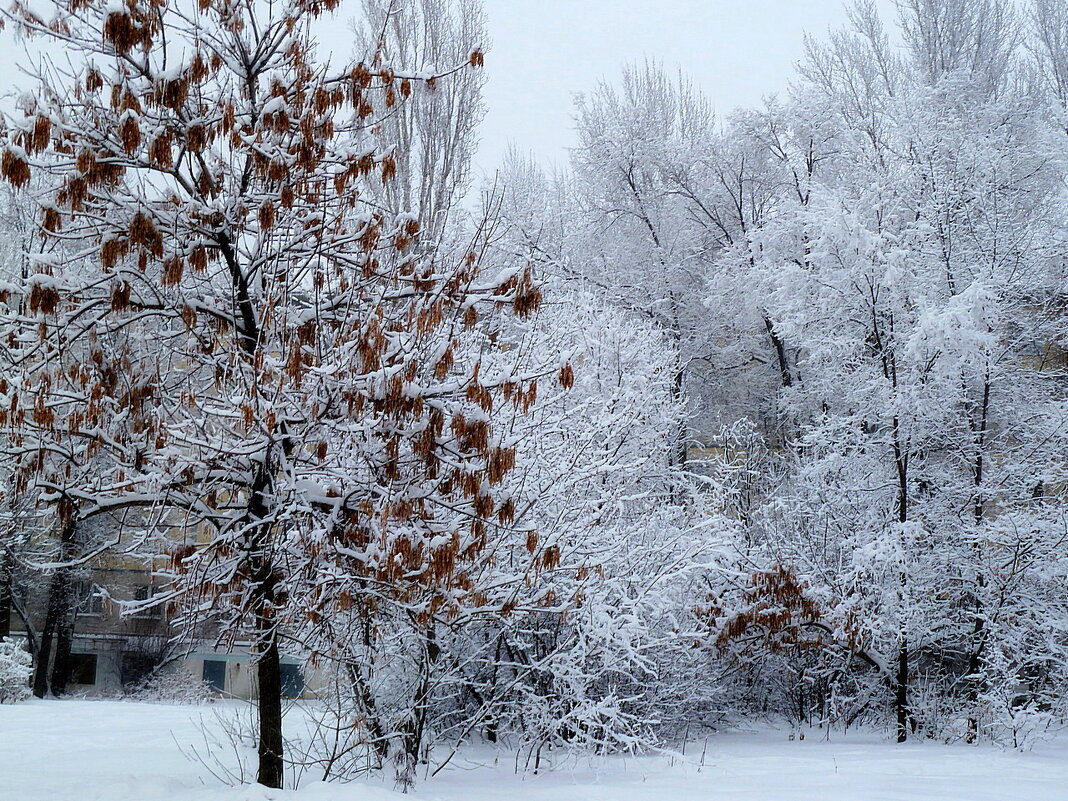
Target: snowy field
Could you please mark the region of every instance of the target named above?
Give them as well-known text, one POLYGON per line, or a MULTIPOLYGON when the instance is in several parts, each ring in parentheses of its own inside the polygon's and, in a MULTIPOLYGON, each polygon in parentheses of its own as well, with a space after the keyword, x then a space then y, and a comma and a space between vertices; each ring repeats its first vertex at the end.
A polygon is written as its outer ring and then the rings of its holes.
MULTIPOLYGON (((811 734, 803 741, 789 741, 785 733, 727 733, 710 739, 701 765, 702 743, 691 743, 686 758, 663 756, 568 761, 541 775, 515 775, 515 752, 469 754, 431 780, 421 782, 410 798, 441 801, 1063 801, 1068 798, 1068 738, 1023 755, 990 748, 925 744, 896 746, 871 735, 834 736, 829 743, 811 734)), ((257 787, 226 787, 201 764, 185 757, 175 743, 204 744, 198 720, 216 721, 212 707, 161 706, 118 701, 36 701, 0 708, 0 800, 9 801, 253 801, 268 799, 303 801, 380 801, 404 797, 379 784, 323 784, 311 782, 298 791, 280 791, 257 787)), ((218 753, 219 760, 234 762, 233 754, 218 753)))

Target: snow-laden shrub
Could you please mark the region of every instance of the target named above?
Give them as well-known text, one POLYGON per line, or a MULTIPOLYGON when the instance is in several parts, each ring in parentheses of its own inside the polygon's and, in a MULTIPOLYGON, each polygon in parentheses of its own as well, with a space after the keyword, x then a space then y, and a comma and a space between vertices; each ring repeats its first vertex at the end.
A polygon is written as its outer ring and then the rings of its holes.
POLYGON ((161 669, 155 671, 125 696, 130 700, 155 703, 188 704, 200 704, 214 701, 214 694, 210 685, 183 671, 161 669))
POLYGON ((21 644, 11 639, 0 639, 0 703, 9 703, 24 700, 30 696, 29 682, 32 671, 32 658, 23 648, 21 644))
POLYGON ((992 626, 991 640, 999 634, 1005 639, 987 648, 983 674, 987 680, 977 697, 979 733, 1002 746, 1024 751, 1053 736, 1064 726, 1066 707, 1063 691, 1065 676, 1063 649, 1056 643, 1048 643, 1038 636, 1011 636, 1017 633, 1004 626, 992 626))

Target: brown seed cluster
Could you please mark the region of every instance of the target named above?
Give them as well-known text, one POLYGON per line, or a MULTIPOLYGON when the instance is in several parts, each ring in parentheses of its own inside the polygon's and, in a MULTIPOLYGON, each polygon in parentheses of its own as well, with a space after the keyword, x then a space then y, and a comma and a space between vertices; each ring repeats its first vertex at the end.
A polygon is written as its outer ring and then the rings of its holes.
POLYGON ((829 650, 843 647, 853 650, 859 648, 860 637, 856 617, 851 617, 844 629, 844 640, 840 642, 830 635, 827 610, 811 595, 808 583, 798 577, 793 566, 778 564, 770 568, 752 573, 741 598, 742 608, 729 614, 725 612, 722 601, 710 595, 705 605, 695 610, 695 615, 715 633, 714 642, 719 651, 726 652, 739 643, 746 652, 761 649, 777 652, 799 649, 829 650))

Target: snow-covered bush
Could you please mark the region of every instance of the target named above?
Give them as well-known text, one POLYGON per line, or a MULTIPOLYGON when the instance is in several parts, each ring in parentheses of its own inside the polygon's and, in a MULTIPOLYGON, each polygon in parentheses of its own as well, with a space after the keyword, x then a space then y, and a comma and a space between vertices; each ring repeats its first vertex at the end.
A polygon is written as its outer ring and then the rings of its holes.
POLYGON ((183 671, 178 670, 158 669, 150 674, 146 679, 125 695, 129 700, 154 703, 189 704, 211 703, 214 699, 214 694, 210 685, 183 671))
POLYGON ((32 671, 32 657, 25 651, 20 643, 9 638, 0 640, 0 703, 9 703, 27 699, 30 695, 29 681, 32 671))

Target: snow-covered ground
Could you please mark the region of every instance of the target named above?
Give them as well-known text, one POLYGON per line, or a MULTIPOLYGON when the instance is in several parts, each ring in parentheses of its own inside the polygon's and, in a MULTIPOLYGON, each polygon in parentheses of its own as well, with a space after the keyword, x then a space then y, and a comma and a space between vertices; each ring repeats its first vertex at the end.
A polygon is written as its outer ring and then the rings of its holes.
MULTIPOLYGON (((911 744, 898 747, 872 734, 836 735, 827 743, 811 733, 804 741, 791 741, 781 732, 719 734, 705 742, 690 743, 686 757, 651 756, 639 758, 571 759, 540 775, 515 774, 515 753, 475 751, 456 761, 435 778, 421 783, 409 798, 440 801, 847 801, 1063 801, 1068 798, 1068 740, 1045 744, 1026 754, 981 747, 911 744)), ((166 706, 108 701, 36 701, 0 707, 0 798, 4 801, 187 801, 396 801, 402 797, 380 784, 309 784, 298 791, 276 791, 253 786, 227 788, 200 763, 185 757, 177 745, 205 747, 199 721, 218 726, 213 707, 166 706)), ((214 755, 224 764, 233 764, 237 758, 223 747, 214 755)))

